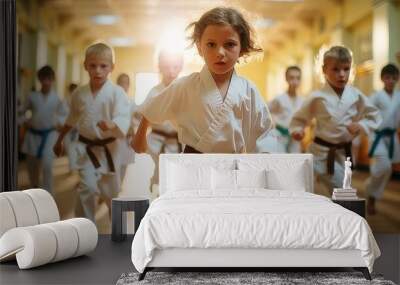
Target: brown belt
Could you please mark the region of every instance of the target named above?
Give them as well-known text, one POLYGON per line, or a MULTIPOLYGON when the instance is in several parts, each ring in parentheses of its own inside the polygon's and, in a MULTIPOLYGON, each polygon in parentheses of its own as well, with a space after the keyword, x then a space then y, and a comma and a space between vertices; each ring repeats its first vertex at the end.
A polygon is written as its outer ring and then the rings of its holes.
POLYGON ((186 153, 195 153, 200 154, 203 153, 199 151, 192 147, 188 145, 186 145, 183 152, 186 153))
MULTIPOLYGON (((351 151, 352 147, 352 143, 350 140, 350 142, 335 144, 328 142, 318 137, 314 138, 314 142, 318 144, 329 148, 328 156, 327 161, 327 168, 328 174, 334 174, 334 168, 335 154, 337 149, 344 149, 345 151, 345 155, 346 157, 350 157, 352 162, 352 155, 351 151)), ((353 163, 352 166, 353 168, 353 163)))
POLYGON ((100 164, 97 158, 94 153, 93 154, 92 148, 96 146, 100 146, 104 149, 109 169, 111 172, 115 172, 115 168, 110 151, 107 147, 107 144, 114 142, 116 140, 113 137, 104 139, 96 139, 92 140, 85 137, 81 135, 79 135, 79 141, 85 144, 86 144, 86 151, 92 163, 96 169, 100 167, 100 164))

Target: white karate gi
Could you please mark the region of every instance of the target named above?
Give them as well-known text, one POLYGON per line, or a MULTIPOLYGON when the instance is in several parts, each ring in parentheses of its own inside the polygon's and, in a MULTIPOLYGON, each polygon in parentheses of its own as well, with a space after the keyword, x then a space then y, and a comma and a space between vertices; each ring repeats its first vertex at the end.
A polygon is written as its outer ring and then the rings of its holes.
POLYGON ((58 134, 55 128, 62 125, 64 121, 67 112, 62 102, 54 90, 51 90, 49 94, 45 95, 39 91, 30 93, 27 99, 24 111, 31 110, 32 116, 29 123, 29 127, 26 133, 22 147, 22 152, 27 154, 27 161, 28 173, 32 187, 40 187, 52 193, 53 187, 53 177, 52 172, 54 156, 53 147, 57 139, 58 134), (42 184, 39 184, 40 171, 42 171, 42 184))
MULTIPOLYGON (((64 140, 64 145, 68 158, 70 171, 77 169, 77 153, 76 149, 77 145, 78 135, 76 128, 73 128, 65 135, 64 140)), ((67 112, 66 116, 68 116, 69 112, 70 112, 71 98, 68 99, 70 100, 64 100, 64 102, 63 103, 67 112)))
MULTIPOLYGON (((153 184, 159 184, 159 155, 162 153, 180 153, 180 148, 178 139, 173 137, 178 133, 170 121, 166 121, 161 124, 152 124, 152 132, 147 136, 148 142, 148 148, 147 153, 150 154, 155 164, 155 168, 154 173, 151 180, 151 190, 153 184), (170 136, 169 137, 162 135, 164 133, 170 136)), ((165 84, 161 83, 152 88, 148 94, 147 98, 152 98, 156 96, 162 92, 166 88, 165 84)))
MULTIPOLYGON (((394 92, 392 96, 388 95, 384 89, 373 94, 370 99, 374 106, 378 108, 383 120, 377 131, 381 131, 384 129, 388 129, 395 130, 393 141, 393 157, 389 158, 389 147, 391 138, 388 136, 382 136, 373 153, 370 169, 371 175, 367 182, 367 191, 368 195, 378 199, 382 197, 385 188, 392 174, 392 163, 396 163, 400 162, 400 146, 397 131, 400 126, 400 91, 394 92)), ((369 140, 370 146, 370 152, 376 137, 376 133, 372 133, 369 140)))
POLYGON ((270 134, 276 137, 277 146, 275 146, 276 152, 281 153, 301 153, 301 142, 291 139, 289 132, 289 125, 293 115, 301 106, 304 100, 298 96, 292 97, 286 92, 276 97, 268 104, 274 123, 276 127, 272 130, 270 134), (287 132, 287 135, 283 134, 287 132))
POLYGON ((121 144, 125 143, 124 140, 130 124, 128 99, 123 89, 107 80, 94 98, 89 85, 81 86, 72 94, 71 107, 70 113, 65 123, 72 127, 76 126, 80 135, 92 140, 96 139, 117 138, 114 142, 107 144, 113 160, 115 168, 115 173, 110 171, 104 148, 96 145, 92 149, 100 164, 99 168, 95 168, 86 151, 86 144, 79 141, 77 145, 77 166, 79 170, 80 178, 79 192, 83 208, 86 216, 93 221, 95 221, 95 194, 102 194, 110 198, 116 197, 120 191, 121 181, 120 175, 121 165, 121 144), (97 125, 100 120, 111 121, 117 125, 116 130, 103 132, 97 125))
POLYGON ((135 153, 130 144, 135 132, 135 129, 137 129, 138 125, 136 118, 134 117, 137 110, 137 106, 134 101, 134 100, 128 98, 129 102, 129 110, 130 125, 126 138, 124 139, 124 143, 121 144, 121 179, 121 184, 123 180, 128 166, 128 165, 135 162, 135 153))
MULTIPOLYGON (((302 106, 294 115, 290 124, 290 133, 302 130, 314 118, 316 119, 315 136, 333 144, 346 143, 352 141, 354 138, 347 129, 348 125, 353 122, 358 122, 361 126, 362 132, 368 135, 379 126, 381 122, 381 118, 378 111, 372 104, 367 97, 362 94, 361 91, 350 85, 347 84, 340 98, 328 83, 322 89, 314 92, 306 100, 302 106)), ((314 156, 314 170, 318 179, 331 191, 336 187, 341 188, 343 183, 345 154, 343 149, 336 149, 334 167, 334 175, 329 175, 327 169, 327 160, 329 148, 313 142, 310 146, 309 150, 314 156)))
POLYGON ((177 128, 180 143, 191 146, 198 151, 205 153, 250 153, 268 151, 265 143, 266 137, 272 126, 272 120, 268 109, 254 85, 234 72, 225 99, 221 95, 208 69, 205 65, 200 73, 196 72, 190 75, 176 80, 158 95, 145 101, 138 109, 151 123, 161 123, 166 120, 170 120, 177 128))

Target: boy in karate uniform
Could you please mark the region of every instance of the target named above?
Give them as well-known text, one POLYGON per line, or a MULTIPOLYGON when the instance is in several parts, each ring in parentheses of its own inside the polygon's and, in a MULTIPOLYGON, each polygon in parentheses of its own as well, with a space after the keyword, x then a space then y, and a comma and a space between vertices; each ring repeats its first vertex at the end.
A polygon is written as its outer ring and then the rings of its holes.
POLYGON ((367 210, 369 214, 375 214, 375 200, 381 198, 392 173, 392 163, 396 163, 400 162, 400 147, 397 130, 400 126, 400 92, 395 90, 395 86, 399 79, 399 70, 394 64, 388 64, 381 70, 381 79, 384 85, 384 89, 374 93, 370 99, 372 103, 379 111, 383 119, 382 123, 370 138, 370 147, 369 156, 372 158, 370 170, 371 175, 367 182, 366 190, 367 188, 368 199, 367 210))
POLYGON ((32 188, 40 187, 52 193, 53 187, 53 174, 52 174, 54 155, 52 150, 57 138, 57 134, 56 129, 59 129, 62 125, 67 112, 62 102, 52 87, 55 79, 55 74, 53 70, 50 66, 44 66, 38 72, 38 78, 40 82, 41 88, 39 92, 33 92, 29 95, 23 112, 31 109, 32 116, 28 123, 28 130, 25 136, 22 148, 22 152, 27 154, 27 165, 30 182, 32 188), (39 172, 41 170, 43 183, 39 185, 39 172))
POLYGON ((134 98, 129 97, 130 80, 129 75, 125 73, 121 73, 117 78, 116 83, 123 88, 123 89, 128 96, 129 104, 129 110, 130 126, 128 130, 126 138, 123 143, 121 147, 121 173, 120 178, 122 183, 124 179, 128 165, 135 162, 135 154, 133 150, 130 146, 130 143, 134 134, 134 131, 137 127, 139 123, 137 119, 136 119, 134 115, 137 108, 137 106, 134 101, 134 98))
POLYGON ((293 115, 300 107, 304 100, 298 96, 298 91, 301 81, 301 69, 297 66, 290 66, 286 69, 285 76, 288 86, 288 91, 276 97, 270 102, 269 107, 275 125, 275 129, 271 131, 271 135, 274 134, 277 139, 277 146, 276 151, 279 153, 301 153, 301 143, 292 139, 289 132, 289 125, 293 115))
MULTIPOLYGON (((151 181, 150 187, 151 191, 154 184, 158 184, 159 176, 158 166, 159 164, 159 155, 162 153, 177 153, 181 152, 181 147, 178 141, 177 131, 171 122, 167 121, 160 124, 151 124, 152 131, 148 136, 148 149, 147 151, 151 156, 155 164, 155 169, 151 181)), ((150 90, 147 98, 152 98, 161 93, 161 91, 167 87, 177 78, 183 67, 183 55, 180 53, 176 53, 164 51, 160 51, 158 58, 158 65, 161 76, 161 82, 150 90)))
POLYGON ((342 187, 344 171, 344 162, 346 157, 351 157, 351 149, 352 141, 361 131, 368 135, 378 127, 381 121, 378 111, 367 98, 357 89, 348 83, 351 68, 352 56, 347 48, 339 46, 335 46, 325 52, 323 60, 323 70, 326 80, 326 82, 322 89, 312 93, 302 106, 294 115, 290 127, 290 132, 293 138, 297 140, 303 139, 304 135, 304 127, 314 118, 316 119, 315 136, 313 143, 310 146, 310 151, 314 156, 314 171, 323 185, 327 186, 330 191, 335 187, 342 187))
POLYGON ((85 214, 90 220, 95 221, 95 195, 101 195, 111 212, 111 199, 117 196, 120 190, 121 182, 120 174, 121 170, 121 146, 129 127, 129 104, 126 94, 122 88, 112 83, 108 78, 114 66, 113 50, 101 42, 88 47, 85 54, 84 68, 89 74, 90 80, 88 84, 78 88, 72 96, 70 113, 54 148, 55 155, 60 155, 63 150, 63 139, 65 135, 72 127, 77 127, 79 134, 77 149, 78 154, 77 165, 80 177, 79 191, 80 197, 85 214))
MULTIPOLYGON (((70 172, 73 172, 76 168, 76 159, 77 161, 76 152, 76 148, 77 136, 78 134, 76 129, 73 129, 65 136, 64 141, 64 145, 66 149, 67 155, 68 156, 70 172)), ((69 113, 71 102, 71 97, 73 93, 78 86, 77 84, 71 83, 68 88, 68 92, 64 99, 64 105, 67 110, 67 114, 69 113)))

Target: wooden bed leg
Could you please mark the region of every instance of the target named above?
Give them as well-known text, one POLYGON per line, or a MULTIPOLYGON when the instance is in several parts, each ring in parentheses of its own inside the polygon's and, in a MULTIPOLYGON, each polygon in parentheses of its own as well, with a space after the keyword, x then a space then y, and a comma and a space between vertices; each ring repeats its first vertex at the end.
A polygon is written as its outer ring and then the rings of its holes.
POLYGON ((371 276, 367 267, 358 267, 353 269, 356 269, 354 270, 360 271, 362 272, 366 280, 372 280, 371 276))
POLYGON ((146 274, 148 270, 146 267, 143 272, 139 274, 138 281, 142 281, 145 277, 146 274))

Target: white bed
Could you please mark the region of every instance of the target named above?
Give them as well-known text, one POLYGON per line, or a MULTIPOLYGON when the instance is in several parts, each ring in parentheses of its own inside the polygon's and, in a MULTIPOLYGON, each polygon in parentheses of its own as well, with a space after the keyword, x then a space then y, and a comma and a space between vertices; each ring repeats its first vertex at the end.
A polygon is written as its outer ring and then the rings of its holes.
POLYGON ((308 154, 288 155, 278 154, 166 154, 160 156, 160 197, 153 202, 136 233, 132 245, 132 261, 137 270, 142 273, 140 279, 144 278, 146 271, 156 267, 322 267, 354 267, 362 270, 366 278, 370 278, 374 260, 381 254, 367 223, 362 217, 332 202, 328 198, 313 194, 313 173, 312 156, 308 154))

